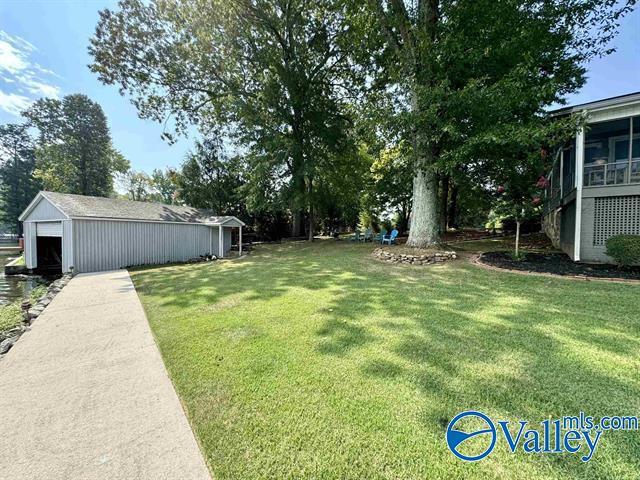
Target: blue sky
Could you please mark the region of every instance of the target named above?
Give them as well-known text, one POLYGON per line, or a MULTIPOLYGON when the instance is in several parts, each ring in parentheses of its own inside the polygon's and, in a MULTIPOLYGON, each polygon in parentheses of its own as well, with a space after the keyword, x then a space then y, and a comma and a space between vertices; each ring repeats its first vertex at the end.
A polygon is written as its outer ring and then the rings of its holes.
MULTIPOLYGON (((72 93, 83 93, 100 103, 108 117, 114 144, 130 161, 134 169, 147 171, 180 164, 193 139, 182 139, 176 144, 170 146, 160 138, 162 126, 156 123, 139 119, 135 109, 126 98, 119 96, 116 86, 103 86, 86 66, 92 61, 87 52, 88 40, 93 33, 98 17, 98 11, 106 7, 114 7, 117 2, 106 0, 0 0, 0 123, 15 122, 18 118, 16 114, 34 100, 42 96, 61 96, 72 93)), ((640 10, 636 10, 623 21, 620 35, 613 41, 618 51, 607 58, 594 60, 589 66, 589 79, 583 90, 569 98, 570 103, 576 104, 640 90, 640 10)))

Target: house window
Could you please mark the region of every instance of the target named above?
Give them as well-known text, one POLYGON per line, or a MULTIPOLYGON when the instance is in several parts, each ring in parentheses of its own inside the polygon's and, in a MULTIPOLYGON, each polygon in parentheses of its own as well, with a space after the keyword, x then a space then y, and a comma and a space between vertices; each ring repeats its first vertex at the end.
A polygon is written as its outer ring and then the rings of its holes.
MULTIPOLYGON (((587 125, 584 148, 585 152, 584 163, 584 186, 591 186, 615 185, 628 183, 633 181, 640 182, 640 169, 631 160, 631 151, 629 140, 632 136, 632 123, 638 123, 629 118, 587 125), (636 175, 633 174, 633 167, 635 167, 636 175)), ((638 153, 640 158, 640 142, 638 146, 638 153)), ((637 135, 633 135, 635 146, 637 135)))

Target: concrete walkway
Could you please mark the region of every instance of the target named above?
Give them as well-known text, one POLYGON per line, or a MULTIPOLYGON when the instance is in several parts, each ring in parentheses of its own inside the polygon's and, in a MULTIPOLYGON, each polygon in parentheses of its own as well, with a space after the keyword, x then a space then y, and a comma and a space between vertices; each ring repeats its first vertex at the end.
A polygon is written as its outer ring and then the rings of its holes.
POLYGON ((0 479, 210 479, 209 474, 178 398, 167 375, 140 302, 127 271, 119 271, 78 275, 60 293, 0 363, 0 479))

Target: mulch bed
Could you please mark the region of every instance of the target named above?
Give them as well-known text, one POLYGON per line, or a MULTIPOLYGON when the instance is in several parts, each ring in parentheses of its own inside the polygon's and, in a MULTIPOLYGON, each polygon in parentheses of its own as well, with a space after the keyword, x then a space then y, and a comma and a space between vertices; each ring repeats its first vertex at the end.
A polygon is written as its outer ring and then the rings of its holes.
POLYGON ((613 265, 575 263, 567 255, 560 253, 526 253, 524 260, 517 261, 512 258, 509 252, 487 252, 480 255, 480 261, 485 264, 500 268, 529 272, 544 273, 568 276, 581 276, 595 278, 612 278, 619 279, 640 280, 640 267, 633 267, 625 269, 620 269, 613 265))

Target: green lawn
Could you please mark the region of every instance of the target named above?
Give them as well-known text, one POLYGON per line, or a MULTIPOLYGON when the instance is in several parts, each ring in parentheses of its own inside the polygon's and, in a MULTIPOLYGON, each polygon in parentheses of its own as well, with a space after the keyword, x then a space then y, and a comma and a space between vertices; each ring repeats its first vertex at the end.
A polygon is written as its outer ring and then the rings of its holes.
POLYGON ((583 411, 592 415, 640 413, 640 286, 534 277, 489 271, 462 261, 427 267, 394 266, 371 259, 372 245, 327 241, 262 247, 243 260, 138 270, 131 272, 166 364, 216 479, 303 478, 420 479, 483 478, 637 478, 640 470, 640 432, 605 432, 592 462, 582 463, 577 455, 532 455, 508 453, 502 438, 491 456, 470 465, 455 458, 445 445, 444 434, 448 420, 465 409, 477 409, 496 419, 539 421, 583 411))

